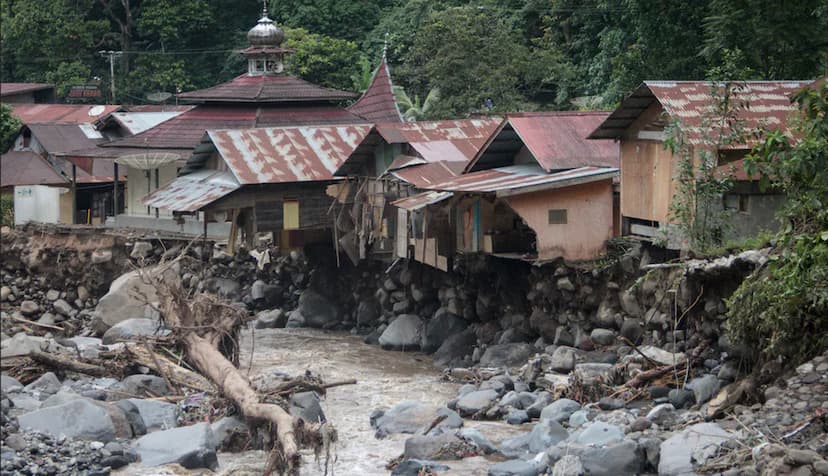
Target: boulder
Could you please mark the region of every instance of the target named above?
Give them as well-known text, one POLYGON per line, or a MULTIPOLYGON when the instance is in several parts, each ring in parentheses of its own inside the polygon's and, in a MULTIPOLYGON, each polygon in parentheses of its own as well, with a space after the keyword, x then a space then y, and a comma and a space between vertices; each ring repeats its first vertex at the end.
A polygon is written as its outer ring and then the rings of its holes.
POLYGON ((217 295, 222 298, 229 299, 233 299, 237 297, 241 287, 240 283, 237 281, 232 279, 220 277, 210 277, 212 278, 205 279, 202 284, 204 290, 217 295))
POLYGON ((477 339, 474 333, 471 329, 466 329, 465 331, 449 336, 437 350, 433 355, 435 365, 442 367, 454 366, 462 362, 465 356, 472 354, 477 339))
POLYGON ((489 467, 488 472, 488 476, 537 476, 542 469, 539 464, 533 461, 525 461, 516 459, 514 460, 510 460, 495 464, 489 467))
POLYGON ((481 357, 480 361, 480 365, 484 367, 518 367, 524 365, 529 357, 535 354, 534 348, 531 344, 525 343, 510 343, 508 344, 502 344, 492 345, 487 348, 481 357))
POLYGON ((53 307, 55 311, 63 316, 70 317, 75 313, 74 309, 68 302, 63 299, 58 299, 53 303, 53 307))
POLYGON ((533 405, 537 397, 535 394, 528 392, 522 392, 512 391, 503 396, 498 405, 502 407, 506 407, 509 406, 514 408, 523 410, 533 405))
POLYGON ((711 374, 700 377, 694 378, 686 385, 686 388, 693 391, 696 403, 700 405, 710 400, 720 389, 720 382, 717 377, 711 374))
POLYGON ((48 372, 26 386, 25 389, 28 392, 35 394, 35 393, 48 395, 52 395, 56 393, 60 390, 62 385, 55 374, 52 372, 48 372))
POLYGON ((188 469, 202 468, 217 469, 218 463, 215 448, 215 438, 208 423, 199 423, 194 425, 146 434, 135 442, 134 448, 140 457, 144 466, 157 466, 176 463, 188 469))
POLYGON ((472 416, 491 407, 496 401, 499 395, 497 391, 493 389, 486 389, 484 390, 479 390, 465 394, 458 400, 457 405, 458 412, 463 416, 472 416))
POLYGON ((383 438, 391 434, 398 433, 411 434, 421 432, 426 428, 439 416, 445 415, 447 417, 436 427, 446 429, 462 427, 463 422, 459 415, 450 409, 433 406, 413 401, 406 401, 396 405, 387 411, 378 411, 372 414, 371 425, 376 431, 376 438, 383 438))
POLYGON ((511 409, 508 413, 505 419, 506 422, 511 425, 519 425, 530 421, 528 414, 525 410, 521 410, 511 409))
MULTIPOLYGON (((648 358, 662 365, 673 365, 677 363, 681 363, 686 361, 686 356, 682 353, 673 353, 651 345, 640 346, 639 350, 648 358)), ((629 353, 623 360, 627 361, 646 362, 638 353, 629 353)))
POLYGON ((63 404, 40 409, 19 416, 18 421, 21 429, 41 432, 57 437, 63 436, 92 441, 110 442, 116 438, 116 428, 106 409, 86 399, 75 399, 63 404))
POLYGON ((551 355, 549 366, 550 369, 556 372, 568 373, 574 370, 578 350, 571 347, 565 346, 558 346, 551 355))
POLYGON ((151 243, 143 241, 139 241, 134 243, 133 247, 130 253, 130 257, 135 259, 139 259, 148 257, 153 254, 153 248, 151 243))
POLYGON ((552 476, 581 476, 586 473, 579 457, 575 455, 568 454, 559 459, 554 465, 552 473, 552 476))
POLYGON ((374 296, 361 300, 357 308, 356 317, 358 326, 363 327, 370 327, 376 324, 381 316, 381 311, 379 302, 374 296))
POLYGON ((154 400, 149 400, 133 398, 127 399, 127 401, 136 407, 145 427, 146 432, 169 429, 177 426, 178 410, 177 405, 170 403, 154 400))
POLYGON ((594 385, 599 383, 612 384, 614 380, 615 374, 614 366, 612 364, 602 363, 582 363, 575 366, 574 374, 584 385, 589 386, 594 385))
POLYGON ((526 409, 528 414, 530 418, 539 418, 542 410, 552 402, 554 398, 552 394, 546 391, 538 393, 538 394, 534 402, 526 409))
POLYGON ((214 445, 216 449, 235 449, 234 442, 249 436, 249 428, 243 419, 237 416, 231 416, 222 418, 211 425, 211 429, 214 439, 214 445))
POLYGON ((658 466, 658 474, 662 476, 678 476, 694 474, 694 465, 704 465, 708 459, 716 455, 720 446, 734 436, 714 423, 698 423, 687 428, 664 441, 660 446, 660 458, 658 466))
POLYGON ((421 348, 423 352, 430 353, 436 351, 445 342, 447 338, 464 330, 469 325, 463 318, 447 312, 442 312, 438 311, 433 318, 426 323, 422 338, 421 348))
POLYGON ((442 472, 450 469, 449 466, 431 461, 426 460, 408 459, 400 462, 394 469, 391 474, 391 476, 419 476, 425 474, 437 474, 434 472, 442 472))
POLYGON ((576 439, 576 443, 587 446, 604 446, 613 443, 622 441, 624 438, 624 431, 620 428, 614 425, 599 421, 595 421, 584 426, 582 430, 576 439))
POLYGON ((568 432, 561 424, 556 421, 548 419, 547 420, 541 419, 533 428, 528 441, 528 448, 531 453, 536 453, 544 451, 549 447, 557 444, 562 441, 566 440, 569 436, 568 432))
POLYGON ((327 420, 321 407, 319 399, 315 392, 299 392, 292 395, 290 401, 289 411, 292 416, 300 418, 306 422, 312 424, 319 423, 323 423, 327 420))
POLYGON ((581 405, 577 402, 573 400, 563 398, 555 401, 548 405, 541 411, 539 416, 541 420, 547 420, 561 423, 569 419, 570 415, 581 408, 581 405))
MULTIPOLYGON (((157 302, 158 298, 155 287, 144 282, 137 270, 124 274, 113 281, 107 294, 100 298, 94 312, 95 317, 93 325, 99 333, 104 333, 107 329, 124 320, 135 318, 145 318, 152 315, 152 311, 148 309, 146 304, 141 296, 145 297, 148 302, 157 302)), ((153 268, 144 271, 153 272, 153 268)))
POLYGON ((391 322, 379 338, 379 344, 384 348, 398 350, 415 350, 419 349, 422 341, 423 325, 423 320, 419 316, 411 314, 404 314, 399 316, 391 322))
POLYGON ((458 432, 458 436, 477 447, 484 454, 492 454, 498 451, 496 446, 478 430, 474 428, 463 428, 458 432))
POLYGON ((32 336, 22 333, 17 333, 12 338, 3 340, 0 346, 0 354, 6 358, 23 355, 27 354, 34 350, 50 352, 58 350, 61 348, 54 340, 36 336, 32 336))
MULTIPOLYGON (((330 300, 318 292, 312 289, 306 289, 302 293, 299 299, 298 307, 293 314, 298 313, 302 318, 302 325, 306 327, 319 328, 330 328, 338 325, 341 321, 341 315, 337 306, 333 304, 330 300)), ((290 321, 296 319, 291 314, 290 321)))
POLYGON ((430 459, 434 460, 451 459, 461 459, 463 454, 459 451, 463 446, 463 440, 453 433, 444 433, 432 436, 428 435, 419 435, 411 437, 405 441, 403 458, 407 459, 430 459))
POLYGON ((590 335, 590 339, 596 344, 605 346, 614 344, 616 340, 616 333, 609 329, 596 328, 591 331, 590 335))
POLYGON ((114 403, 115 406, 120 409, 130 427, 133 437, 138 437, 146 434, 147 430, 138 408, 132 403, 127 400, 120 400, 114 403))
POLYGON ((158 376, 137 374, 128 376, 121 381, 113 385, 112 389, 130 395, 150 398, 158 396, 166 396, 170 391, 164 379, 158 376))
POLYGON ((642 473, 642 458, 638 454, 638 446, 633 440, 626 440, 599 447, 587 447, 580 452, 580 458, 585 474, 592 476, 634 476, 642 473))
POLYGON ((134 340, 139 337, 168 335, 170 331, 159 325, 159 321, 153 319, 141 318, 131 318, 119 322, 111 327, 103 334, 102 341, 104 345, 110 345, 119 342, 134 340))
POLYGON ((693 391, 686 389, 673 389, 668 392, 668 397, 673 406, 677 409, 685 408, 690 406, 694 403, 695 399, 695 395, 693 391))
POLYGON ((21 313, 26 316, 33 316, 40 312, 40 306, 34 301, 29 300, 25 300, 20 303, 19 309, 21 313))
POLYGON ((14 378, 4 374, 0 374, 0 391, 5 394, 5 393, 17 391, 23 389, 23 385, 19 381, 14 378))
POLYGON ((255 329, 278 328, 283 328, 286 326, 288 318, 287 314, 280 309, 275 309, 271 310, 263 311, 257 314, 255 321, 255 329))

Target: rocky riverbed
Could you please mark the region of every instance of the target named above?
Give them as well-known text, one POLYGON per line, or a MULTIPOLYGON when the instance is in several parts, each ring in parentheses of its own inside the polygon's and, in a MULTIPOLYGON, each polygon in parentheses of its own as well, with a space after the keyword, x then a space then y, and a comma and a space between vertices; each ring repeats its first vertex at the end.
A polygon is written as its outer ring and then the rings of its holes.
POLYGON ((168 346, 157 355, 182 364, 171 343, 176 330, 166 328, 155 303, 159 298, 141 276, 161 260, 186 251, 188 259, 175 268, 187 294, 213 294, 246 317, 239 341, 238 365, 259 392, 308 424, 332 423, 339 439, 316 454, 306 450, 302 474, 393 474, 522 475, 745 474, 828 475, 828 352, 796 366, 775 359, 758 365, 749 350, 726 338, 724 300, 746 273, 767 260, 767 249, 711 260, 658 263, 654 251, 626 245, 602 262, 576 268, 560 262, 537 268, 473 257, 446 274, 412 263, 334 268, 324 252, 273 254, 257 261, 264 249, 228 256, 219 245, 92 235, 4 235, 0 276, 0 336, 2 351, 2 475, 201 474, 250 475, 263 473, 267 433, 247 425, 230 402, 196 381, 183 388, 151 360, 135 361, 137 351, 149 345, 168 346), (308 382, 357 383, 281 394, 271 392, 299 379, 308 382), (80 372, 67 368, 66 361, 81 363, 80 372))

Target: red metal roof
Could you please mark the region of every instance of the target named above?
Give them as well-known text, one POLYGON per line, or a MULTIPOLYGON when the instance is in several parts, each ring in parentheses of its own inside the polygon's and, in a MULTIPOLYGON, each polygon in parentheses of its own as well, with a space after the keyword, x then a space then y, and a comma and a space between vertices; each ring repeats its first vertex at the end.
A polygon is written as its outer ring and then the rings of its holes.
POLYGON ((115 105, 80 105, 58 104, 21 104, 13 106, 13 112, 25 125, 34 124, 81 124, 92 123, 104 117, 113 112, 121 110, 121 106, 115 105))
MULTIPOLYGON (((704 81, 646 81, 622 103, 589 137, 593 139, 620 138, 624 132, 653 102, 658 101, 672 120, 677 120, 690 143, 704 143, 706 135, 710 135, 710 127, 704 125, 716 112, 714 90, 718 96, 724 94, 724 84, 704 81)), ((731 103, 735 106, 736 116, 748 134, 764 128, 787 130, 787 121, 796 108, 791 102, 791 95, 812 82, 809 81, 748 81, 731 83, 732 89, 731 103)), ((747 143, 732 144, 730 148, 743 148, 751 146, 754 141, 749 139, 747 143)))
POLYGON ((422 189, 429 188, 434 185, 448 180, 460 174, 465 166, 464 162, 441 161, 422 164, 413 165, 390 171, 391 175, 416 187, 422 189))
POLYGON ((53 89, 55 85, 44 83, 26 83, 4 82, 0 84, 0 97, 3 97, 48 89, 53 89))
POLYGON ((451 180, 428 187, 429 189, 456 192, 497 193, 499 195, 513 195, 519 193, 527 193, 541 189, 560 188, 581 183, 613 178, 618 175, 618 169, 605 167, 583 167, 550 174, 537 165, 530 164, 495 168, 458 176, 451 180))
MULTIPOLYGON (((31 124, 27 127, 31 130, 32 134, 48 154, 59 155, 63 155, 76 150, 86 149, 91 148, 104 141, 102 137, 95 139, 88 137, 86 133, 76 124, 31 124)), ((84 125, 84 127, 91 128, 91 125, 84 125)))
POLYGON ((185 112, 193 109, 197 105, 177 105, 155 104, 145 104, 141 105, 136 105, 124 106, 128 112, 185 112))
POLYGON ((491 118, 484 119, 471 119, 393 123, 377 124, 377 130, 388 143, 416 143, 440 141, 448 141, 457 144, 468 144, 468 148, 458 145, 458 148, 478 150, 501 123, 501 119, 491 118))
POLYGON ((206 130, 229 129, 246 129, 259 127, 298 126, 311 125, 354 124, 364 122, 362 119, 342 108, 330 106, 322 107, 290 107, 239 105, 200 105, 174 118, 164 122, 153 128, 136 135, 106 144, 105 147, 155 148, 166 149, 192 149, 199 144, 206 130))
POLYGON ((619 145, 609 140, 599 141, 588 140, 585 138, 609 116, 609 112, 594 111, 592 112, 547 112, 510 115, 507 120, 532 155, 547 172, 557 170, 589 166, 619 167, 619 145))
POLYGON ((70 181, 63 176, 44 158, 32 151, 10 151, 0 156, 0 187, 4 187, 23 185, 65 185, 70 181))
POLYGON ((380 64, 375 72, 370 85, 359 99, 355 103, 348 107, 348 110, 372 122, 385 122, 389 123, 398 122, 403 122, 392 88, 392 83, 385 55, 384 53, 380 64))
POLYGON ((227 82, 209 88, 177 94, 180 99, 198 102, 235 102, 258 103, 287 102, 337 101, 354 97, 353 93, 323 87, 289 75, 281 74, 277 75, 267 74, 252 76, 245 73, 227 82))
POLYGON ((371 125, 361 125, 269 128, 256 129, 208 131, 208 135, 222 158, 241 184, 286 183, 312 181, 328 181, 334 179, 333 173, 345 159, 355 151, 357 147, 371 130, 371 125))
POLYGON ((146 206, 184 212, 191 212, 196 211, 238 189, 240 185, 230 171, 201 170, 177 178, 144 197, 143 202, 146 206))
POLYGON ((449 198, 454 194, 450 192, 428 191, 419 194, 397 200, 391 203, 393 206, 410 211, 418 210, 426 206, 434 204, 449 198))

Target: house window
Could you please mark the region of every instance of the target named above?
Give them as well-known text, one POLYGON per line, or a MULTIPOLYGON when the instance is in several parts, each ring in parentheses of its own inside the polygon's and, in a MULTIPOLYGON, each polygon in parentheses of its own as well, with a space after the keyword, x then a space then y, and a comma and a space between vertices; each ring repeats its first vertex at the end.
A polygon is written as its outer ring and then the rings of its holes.
POLYGON ((548 224, 552 225, 553 224, 567 224, 567 209, 549 209, 548 212, 548 224))
POLYGON ((750 198, 748 194, 726 194, 724 198, 724 203, 725 209, 735 211, 742 213, 749 213, 749 198, 750 198))
POLYGON ((292 230, 299 229, 299 201, 295 199, 285 199, 283 202, 283 230, 292 230))

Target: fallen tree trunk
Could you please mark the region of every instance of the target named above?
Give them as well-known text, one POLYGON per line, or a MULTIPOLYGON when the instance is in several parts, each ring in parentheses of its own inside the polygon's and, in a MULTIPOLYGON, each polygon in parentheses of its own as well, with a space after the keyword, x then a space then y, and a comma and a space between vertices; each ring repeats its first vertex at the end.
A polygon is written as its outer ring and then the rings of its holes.
MULTIPOLYGON (((265 474, 269 475, 274 469, 282 474, 298 475, 301 458, 299 452, 299 443, 311 443, 318 449, 320 445, 335 437, 335 431, 318 425, 306 425, 299 419, 293 417, 276 403, 263 403, 263 397, 256 391, 248 380, 218 348, 228 340, 235 345, 230 352, 235 357, 239 350, 234 334, 243 321, 240 311, 220 302, 212 296, 200 294, 189 300, 182 287, 178 274, 169 269, 165 272, 153 273, 150 278, 155 285, 160 299, 162 317, 173 336, 183 347, 189 364, 213 383, 222 394, 234 402, 245 417, 255 423, 269 425, 275 439, 265 474)), ((140 352, 140 347, 129 350, 140 352)))

